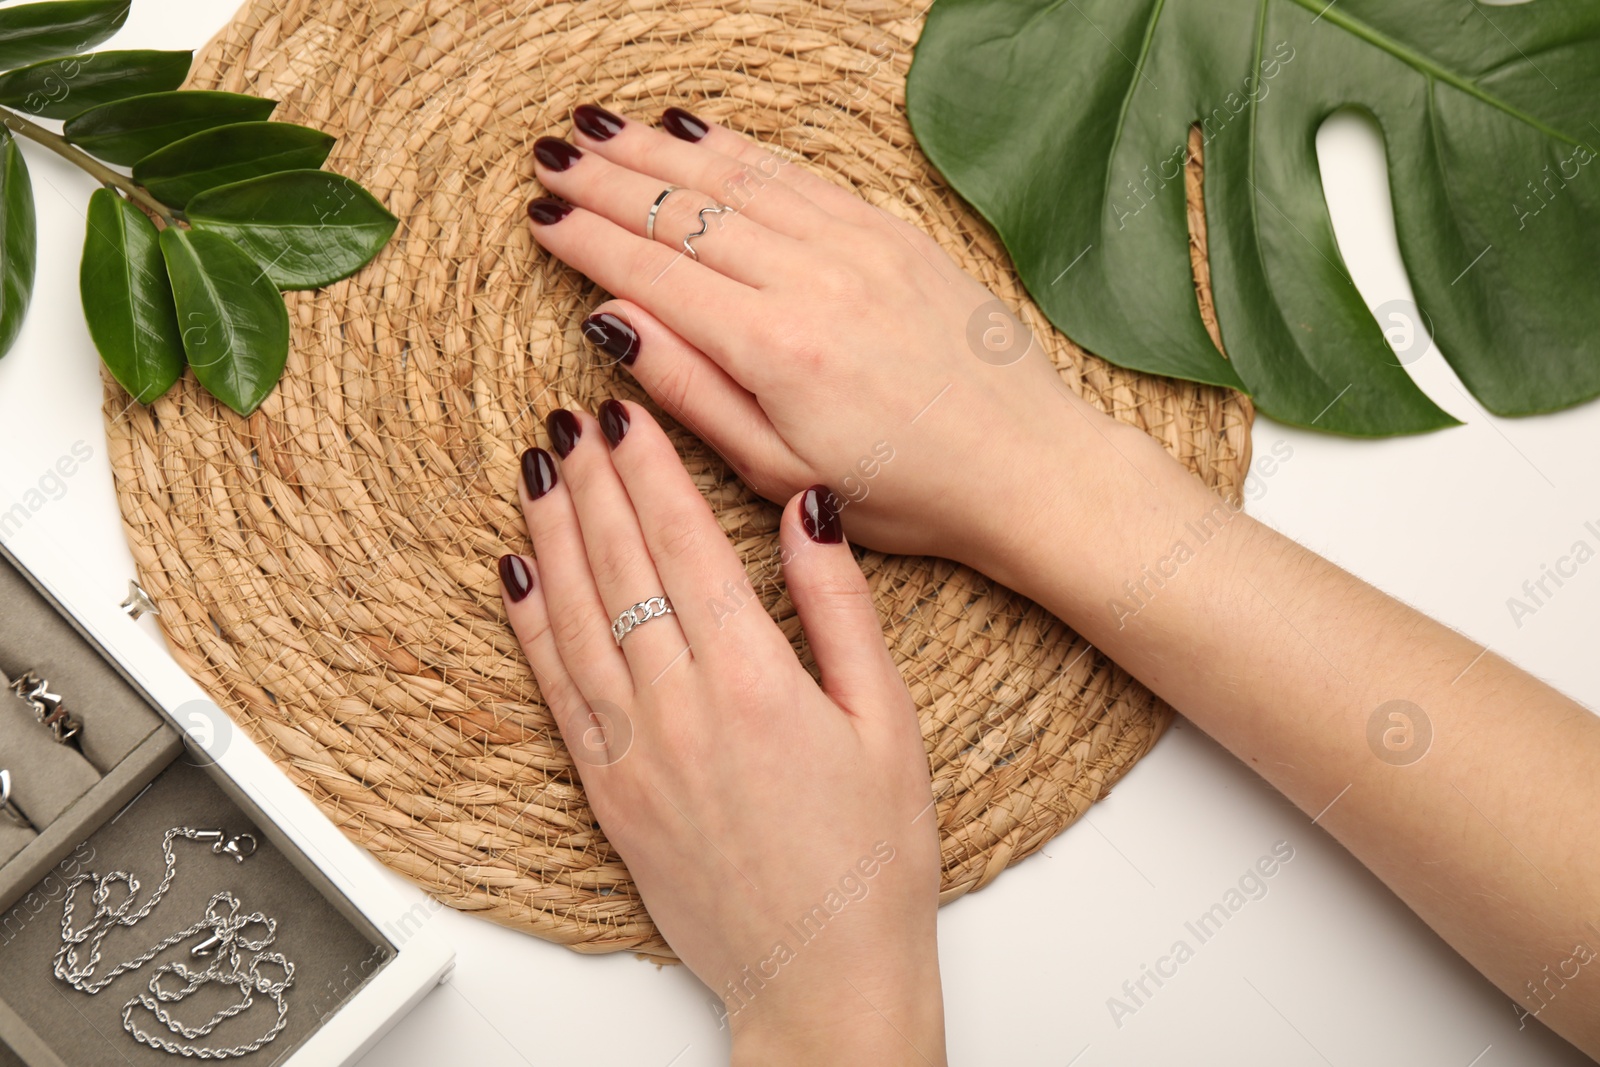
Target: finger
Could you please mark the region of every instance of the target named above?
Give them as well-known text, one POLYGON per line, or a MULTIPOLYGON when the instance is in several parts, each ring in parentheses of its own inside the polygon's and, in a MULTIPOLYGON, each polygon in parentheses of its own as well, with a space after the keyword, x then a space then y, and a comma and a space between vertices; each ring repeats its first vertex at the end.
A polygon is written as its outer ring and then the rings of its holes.
POLYGON ((844 539, 839 513, 843 500, 824 486, 813 486, 796 495, 785 508, 780 531, 786 584, 820 672, 822 689, 841 707, 866 717, 898 704, 885 698, 905 689, 885 643, 881 621, 865 578, 844 539))
POLYGON ((531 448, 522 455, 519 494, 543 580, 542 590, 558 655, 586 700, 602 699, 624 703, 633 690, 632 678, 626 662, 611 635, 610 621, 595 585, 574 506, 568 490, 559 477, 554 459, 543 448, 531 448))
POLYGON ((584 152, 562 140, 546 137, 536 141, 534 148, 538 178, 547 189, 568 201, 600 214, 633 234, 657 241, 675 250, 689 250, 700 263, 745 284, 757 287, 768 284, 790 271, 803 250, 797 242, 735 212, 722 211, 717 200, 692 188, 667 193, 660 180, 614 163, 593 152, 584 152))
MULTIPOLYGON (((614 466, 599 424, 585 413, 559 409, 550 413, 547 423, 576 512, 594 581, 609 621, 617 618, 624 610, 660 597, 672 599, 654 562, 640 526, 641 520, 614 466)), ((666 669, 684 658, 689 645, 675 615, 669 614, 644 620, 622 638, 621 647, 638 689, 654 683, 666 669)))
POLYGON ((761 363, 753 354, 761 351, 755 326, 765 318, 759 292, 660 244, 632 234, 596 213, 549 198, 539 198, 528 205, 534 236, 540 245, 609 292, 649 308, 674 331, 746 382, 761 378, 761 363))
POLYGON ((848 222, 865 225, 874 222, 872 206, 854 192, 813 172, 795 158, 797 153, 765 144, 677 108, 670 108, 663 116, 663 125, 668 132, 679 138, 699 143, 714 151, 753 167, 760 177, 775 177, 826 212, 848 222), (705 131, 697 139, 694 134, 699 130, 705 131))
POLYGON ((744 567, 666 435, 642 407, 610 399, 602 404, 602 418, 613 441, 612 461, 642 522, 642 528, 652 557, 677 610, 679 620, 697 661, 739 658, 748 655, 753 641, 788 650, 787 642, 753 595, 744 567))
POLYGON ((603 138, 594 135, 600 128, 580 120, 575 111, 576 138, 581 146, 632 170, 663 183, 695 189, 733 207, 773 231, 798 239, 808 238, 831 223, 830 217, 811 201, 783 183, 765 176, 753 166, 641 122, 617 119, 616 131, 603 138))
POLYGON ((591 789, 599 773, 592 768, 608 766, 615 761, 607 750, 609 739, 604 727, 597 727, 589 705, 560 659, 535 561, 516 555, 501 556, 498 565, 504 605, 515 635, 533 671, 541 693, 584 780, 591 789))
POLYGON ((770 499, 783 500, 812 477, 806 467, 783 440, 756 399, 715 362, 683 340, 642 307, 623 301, 608 301, 583 321, 582 334, 605 358, 622 363, 669 415, 717 451, 751 489, 770 499))

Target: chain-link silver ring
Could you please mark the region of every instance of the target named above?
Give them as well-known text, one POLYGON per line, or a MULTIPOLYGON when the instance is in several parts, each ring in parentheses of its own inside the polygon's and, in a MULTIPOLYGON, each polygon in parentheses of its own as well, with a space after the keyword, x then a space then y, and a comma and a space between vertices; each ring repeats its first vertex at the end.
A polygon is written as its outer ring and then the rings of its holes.
POLYGON ((38 722, 50 730, 53 738, 58 743, 79 747, 78 737, 82 729, 81 722, 65 708, 60 695, 50 691, 48 681, 39 677, 35 671, 29 670, 10 684, 10 688, 31 707, 38 722))
POLYGON ((650 620, 674 613, 671 603, 665 596, 656 596, 640 602, 621 612, 611 626, 615 641, 620 646, 624 638, 637 627, 650 620))

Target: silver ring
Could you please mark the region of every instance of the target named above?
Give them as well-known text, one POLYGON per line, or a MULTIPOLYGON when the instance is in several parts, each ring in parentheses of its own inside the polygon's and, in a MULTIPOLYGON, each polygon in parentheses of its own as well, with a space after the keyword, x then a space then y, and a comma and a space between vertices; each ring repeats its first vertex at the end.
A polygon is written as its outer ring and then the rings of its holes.
POLYGON ((76 739, 81 732, 81 723, 67 711, 60 696, 48 690, 48 681, 39 677, 33 670, 29 670, 11 683, 10 688, 32 707, 37 721, 50 729, 56 743, 81 745, 76 739))
POLYGON ((654 240, 654 234, 657 216, 662 205, 669 196, 680 187, 673 185, 668 185, 658 195, 649 209, 645 230, 647 239, 654 240))
POLYGON ((7 820, 19 828, 34 829, 32 823, 20 810, 11 798, 11 775, 9 769, 0 769, 0 812, 7 820))
POLYGON ((616 643, 620 646, 623 639, 633 630, 649 620, 674 613, 671 603, 665 596, 656 596, 640 602, 621 612, 613 623, 611 628, 616 643))
POLYGON ((699 210, 697 214, 700 222, 700 229, 694 233, 684 237, 682 241, 683 250, 694 260, 698 262, 698 255, 691 242, 695 239, 701 237, 707 232, 709 224, 706 218, 706 214, 719 214, 736 210, 728 205, 714 204, 699 210))

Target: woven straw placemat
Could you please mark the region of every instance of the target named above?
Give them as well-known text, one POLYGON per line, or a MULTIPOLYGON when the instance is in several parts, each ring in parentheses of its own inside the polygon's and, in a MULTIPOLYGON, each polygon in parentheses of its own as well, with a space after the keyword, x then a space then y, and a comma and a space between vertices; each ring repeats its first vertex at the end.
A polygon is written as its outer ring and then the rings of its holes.
MULTIPOLYGON (((530 145, 542 133, 564 133, 572 106, 590 100, 647 120, 672 103, 797 151, 807 164, 926 230, 1027 320, 1073 388, 1107 411, 1150 432, 1212 485, 1237 498, 1248 459, 1250 405, 1232 393, 1115 370, 1055 333, 1027 299, 992 232, 930 171, 905 122, 904 83, 921 9, 885 0, 687 4, 674 0, 252 0, 198 59, 190 86, 259 93, 282 101, 275 118, 321 127, 341 136, 328 167, 364 182, 403 222, 390 248, 356 278, 289 299, 294 342, 283 384, 250 419, 235 417, 186 379, 150 408, 133 405, 107 376, 106 422, 118 493, 141 581, 162 607, 161 624, 179 661, 349 835, 448 904, 592 953, 628 949, 670 958, 621 863, 593 822, 570 761, 503 616, 494 564, 500 553, 529 548, 514 489, 519 452, 544 438, 543 414, 618 394, 648 402, 627 375, 592 361, 578 327, 601 293, 534 246, 523 208, 537 192, 530 145)), ((981 887, 1074 821, 1149 749, 1172 714, 1139 684, 1032 603, 951 562, 861 554, 896 658, 921 709, 943 839, 945 901, 981 887)), ((747 492, 705 445, 663 418, 694 477, 752 571, 765 604, 805 654, 790 603, 771 573, 778 510, 747 492)))

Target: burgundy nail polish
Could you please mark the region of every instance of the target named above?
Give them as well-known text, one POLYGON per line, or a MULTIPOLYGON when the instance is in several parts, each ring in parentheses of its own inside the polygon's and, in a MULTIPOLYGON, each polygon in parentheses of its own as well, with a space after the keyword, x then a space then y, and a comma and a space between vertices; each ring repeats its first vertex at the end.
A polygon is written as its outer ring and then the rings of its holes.
POLYGON ((623 129, 624 120, 610 111, 593 104, 583 104, 574 109, 573 120, 576 127, 587 136, 600 141, 608 140, 623 129))
POLYGON ((582 333, 588 342, 620 363, 631 366, 637 358, 639 350, 639 338, 637 332, 622 318, 609 312, 601 312, 589 316, 582 324, 582 333))
POLYGON ((508 596, 513 603, 521 602, 532 590, 533 578, 521 556, 508 554, 501 557, 498 562, 499 577, 508 596))
POLYGON ((554 137, 541 137, 534 143, 534 154, 539 163, 552 171, 565 171, 582 158, 583 153, 576 147, 554 137))
POLYGON ((572 210, 572 205, 558 199, 549 197, 539 197, 530 202, 527 209, 530 218, 536 223, 542 225, 551 225, 564 219, 572 210))
POLYGON ((840 544, 843 539, 842 525, 839 516, 841 505, 837 497, 826 486, 816 485, 806 490, 802 495, 800 503, 800 515, 805 532, 815 542, 825 544, 840 544))
POLYGON ((546 416, 546 427, 557 454, 564 459, 570 454, 581 436, 582 427, 580 422, 571 412, 564 409, 556 409, 546 416))
POLYGON ((601 404, 598 413, 600 423, 603 431, 612 448, 617 447, 630 428, 630 420, 627 410, 623 404, 613 399, 608 399, 601 404))
POLYGON ((521 461, 521 467, 525 490, 530 499, 537 500, 551 490, 557 483, 556 465, 554 459, 544 449, 535 447, 524 452, 521 461))
POLYGON ((707 135, 709 128, 706 123, 687 111, 676 107, 670 107, 662 114, 662 126, 672 135, 686 141, 697 142, 707 135))

